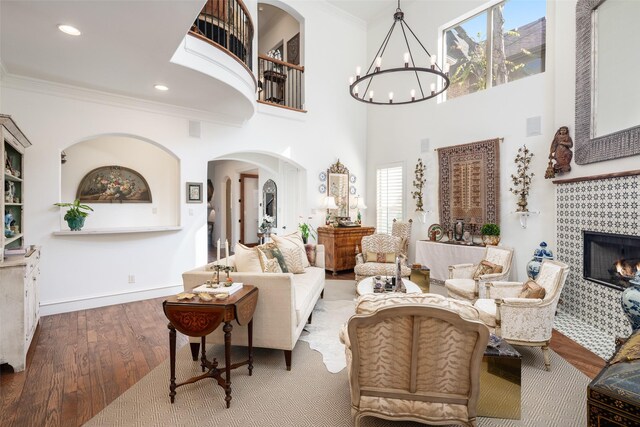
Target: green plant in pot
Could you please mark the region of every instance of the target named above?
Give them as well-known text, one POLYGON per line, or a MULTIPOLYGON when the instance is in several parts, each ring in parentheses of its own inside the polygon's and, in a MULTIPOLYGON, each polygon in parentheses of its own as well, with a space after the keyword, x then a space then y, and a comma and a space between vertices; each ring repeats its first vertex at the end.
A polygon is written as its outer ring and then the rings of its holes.
POLYGON ((480 231, 483 237, 483 241, 485 245, 497 245, 500 241, 500 227, 496 224, 491 223, 487 223, 482 226, 480 231))
POLYGON ((316 240, 316 233, 312 226, 310 224, 304 223, 299 223, 298 227, 301 233, 303 241, 306 244, 310 235, 316 240))
POLYGON ((77 231, 81 230, 84 225, 85 218, 89 215, 88 211, 94 211, 91 207, 80 203, 79 199, 77 199, 72 203, 55 203, 55 206, 69 208, 64 216, 64 220, 66 220, 69 227, 72 231, 77 231))

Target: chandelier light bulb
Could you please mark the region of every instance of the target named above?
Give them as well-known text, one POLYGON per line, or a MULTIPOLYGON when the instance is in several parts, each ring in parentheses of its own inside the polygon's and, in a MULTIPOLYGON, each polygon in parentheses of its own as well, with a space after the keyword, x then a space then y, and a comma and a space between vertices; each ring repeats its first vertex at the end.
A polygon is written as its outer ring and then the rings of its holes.
POLYGON ((435 94, 436 86, 436 84, 435 83, 431 83, 430 86, 431 93, 432 95, 435 94))
POLYGON ((436 55, 432 55, 430 59, 431 59, 431 68, 434 68, 437 60, 437 56, 436 55))
POLYGON ((351 86, 354 82, 354 77, 352 76, 350 77, 349 78, 349 86, 351 86))
POLYGON ((413 89, 412 88, 410 92, 411 98, 411 100, 414 101, 415 99, 415 90, 413 89))
POLYGON ((444 70, 443 70, 445 74, 448 74, 450 70, 450 62, 449 64, 448 62, 444 64, 444 70))
POLYGON ((376 71, 379 71, 381 67, 382 59, 382 57, 377 57, 376 60, 376 71))
POLYGON ((389 92, 389 103, 393 103, 393 92, 389 92))
POLYGON ((356 68, 356 79, 358 79, 360 77, 361 73, 361 68, 362 67, 358 66, 356 68))
POLYGON ((408 52, 405 52, 404 55, 404 63, 405 67, 408 67, 409 63, 409 59, 410 57, 408 52))
POLYGON ((354 93, 357 98, 358 95, 358 85, 356 85, 354 89, 354 93))
POLYGON ((373 99, 374 93, 373 89, 371 92, 370 90, 369 97, 369 101, 372 101, 373 99))

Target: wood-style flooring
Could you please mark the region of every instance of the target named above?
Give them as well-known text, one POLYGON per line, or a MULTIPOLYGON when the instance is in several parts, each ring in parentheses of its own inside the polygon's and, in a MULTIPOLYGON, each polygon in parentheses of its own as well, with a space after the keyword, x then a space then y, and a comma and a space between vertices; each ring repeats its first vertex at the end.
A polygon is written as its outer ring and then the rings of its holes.
MULTIPOLYGON (((169 356, 167 321, 162 310, 163 297, 150 300, 42 317, 27 359, 27 369, 20 373, 9 373, 5 370, 0 370, 0 427, 16 426, 79 426, 91 418, 169 356)), ((592 379, 604 365, 605 361, 561 334, 554 331, 551 345, 552 349, 592 379)), ((354 280, 353 272, 339 274, 338 279, 354 280)), ((178 347, 186 344, 187 338, 178 333, 178 347)), ((327 279, 337 278, 328 274, 327 279)))

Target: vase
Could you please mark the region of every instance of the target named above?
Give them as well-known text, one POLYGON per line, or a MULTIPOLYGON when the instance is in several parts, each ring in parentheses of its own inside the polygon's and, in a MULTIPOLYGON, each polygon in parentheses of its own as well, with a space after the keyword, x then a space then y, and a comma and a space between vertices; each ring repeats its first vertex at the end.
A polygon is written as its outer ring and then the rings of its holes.
POLYGON ((71 231, 80 231, 84 225, 85 217, 79 216, 81 217, 71 218, 67 219, 67 223, 71 231))
POLYGON ((460 241, 463 239, 464 229, 464 223, 463 219, 457 219, 455 224, 454 227, 454 237, 456 241, 460 241))
POLYGON ((484 245, 492 245, 496 246, 499 244, 500 240, 500 236, 492 235, 483 235, 482 237, 484 245))
POLYGON ((538 249, 534 250, 533 258, 529 261, 526 267, 528 277, 532 280, 535 280, 539 273, 542 262, 545 259, 554 259, 552 251, 548 249, 546 242, 541 242, 538 249))
POLYGON ((527 208, 528 203, 525 195, 520 195, 520 197, 517 203, 518 206, 517 211, 518 212, 526 212, 528 211, 527 208))
POLYGON ((628 318, 632 328, 633 332, 637 331, 640 327, 640 274, 636 274, 636 279, 630 281, 631 286, 624 290, 621 295, 621 303, 623 311, 628 318))

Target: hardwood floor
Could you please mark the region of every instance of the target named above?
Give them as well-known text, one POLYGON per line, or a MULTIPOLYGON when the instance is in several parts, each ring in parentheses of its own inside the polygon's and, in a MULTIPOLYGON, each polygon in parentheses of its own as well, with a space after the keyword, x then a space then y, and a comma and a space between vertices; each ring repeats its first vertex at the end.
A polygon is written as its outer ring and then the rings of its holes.
MULTIPOLYGON (((167 321, 162 310, 162 298, 149 300, 94 309, 42 317, 27 359, 27 369, 20 373, 8 373, 0 370, 0 427, 16 426, 81 426, 169 356, 167 321)), ((592 379, 604 365, 605 361, 554 330, 551 348, 592 379)), ((178 333, 178 347, 187 344, 187 338, 178 333)), ((353 280, 353 273, 346 272, 337 276, 342 279, 353 280)))

